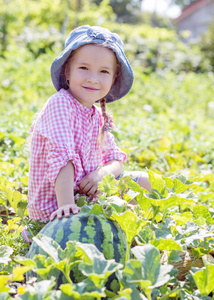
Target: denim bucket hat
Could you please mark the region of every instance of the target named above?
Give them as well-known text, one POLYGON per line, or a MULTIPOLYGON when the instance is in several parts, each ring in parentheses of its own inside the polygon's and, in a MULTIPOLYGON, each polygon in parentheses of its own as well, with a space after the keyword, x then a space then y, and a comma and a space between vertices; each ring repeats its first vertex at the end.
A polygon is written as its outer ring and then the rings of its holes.
POLYGON ((62 88, 67 89, 67 85, 65 76, 61 74, 62 68, 67 59, 71 53, 73 51, 84 45, 89 44, 102 44, 107 47, 113 50, 117 58, 120 65, 120 75, 116 79, 109 92, 106 96, 106 102, 108 103, 112 102, 121 98, 127 94, 131 88, 134 79, 133 72, 124 52, 124 47, 119 37, 116 33, 112 33, 107 29, 101 27, 85 25, 77 28, 72 31, 69 35, 65 43, 65 48, 61 54, 54 60, 51 66, 51 76, 54 87, 58 91, 62 88))

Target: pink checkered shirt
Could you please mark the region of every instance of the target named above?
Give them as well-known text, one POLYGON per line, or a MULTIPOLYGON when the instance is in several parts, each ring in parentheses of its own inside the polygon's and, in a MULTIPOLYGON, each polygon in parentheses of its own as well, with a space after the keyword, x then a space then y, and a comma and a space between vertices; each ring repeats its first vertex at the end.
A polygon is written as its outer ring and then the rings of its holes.
POLYGON ((100 129, 103 123, 103 119, 99 110, 94 105, 90 108, 84 106, 70 95, 66 90, 62 89, 60 91, 51 96, 43 108, 36 122, 32 127, 32 134, 30 160, 28 203, 28 209, 30 218, 43 221, 48 219, 51 213, 58 208, 55 191, 55 182, 61 168, 65 166, 69 160, 73 163, 75 171, 74 185, 74 189, 78 189, 77 182, 92 171, 112 160, 116 160, 125 161, 127 155, 119 149, 115 144, 113 135, 106 131, 106 136, 105 143, 101 149, 97 144, 97 140, 100 129))

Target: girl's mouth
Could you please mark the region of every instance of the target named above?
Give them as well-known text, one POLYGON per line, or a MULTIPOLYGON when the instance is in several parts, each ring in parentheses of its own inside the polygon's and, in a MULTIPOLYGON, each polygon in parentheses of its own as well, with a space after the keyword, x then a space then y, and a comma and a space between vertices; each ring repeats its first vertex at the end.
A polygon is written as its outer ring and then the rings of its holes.
POLYGON ((99 89, 92 87, 83 86, 83 88, 89 91, 98 91, 99 89))

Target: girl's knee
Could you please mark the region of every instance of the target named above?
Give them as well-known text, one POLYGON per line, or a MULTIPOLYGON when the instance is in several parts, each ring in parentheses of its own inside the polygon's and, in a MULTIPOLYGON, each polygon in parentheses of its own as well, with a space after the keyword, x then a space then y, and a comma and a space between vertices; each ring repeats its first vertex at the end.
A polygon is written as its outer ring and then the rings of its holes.
POLYGON ((141 187, 145 189, 146 189, 149 193, 152 187, 151 186, 150 180, 149 182, 148 176, 144 175, 146 176, 143 175, 139 178, 138 183, 140 186, 141 187))

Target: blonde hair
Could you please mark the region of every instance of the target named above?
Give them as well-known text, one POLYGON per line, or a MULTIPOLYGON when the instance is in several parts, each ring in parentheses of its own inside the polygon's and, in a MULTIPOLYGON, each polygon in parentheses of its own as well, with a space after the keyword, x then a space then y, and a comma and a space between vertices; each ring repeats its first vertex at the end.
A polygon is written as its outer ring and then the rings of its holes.
POLYGON ((109 130, 110 128, 110 117, 111 119, 110 115, 106 112, 106 100, 107 99, 104 98, 100 99, 100 102, 99 100, 102 116, 104 120, 103 126, 101 127, 98 137, 98 145, 102 145, 104 140, 105 132, 109 130))

